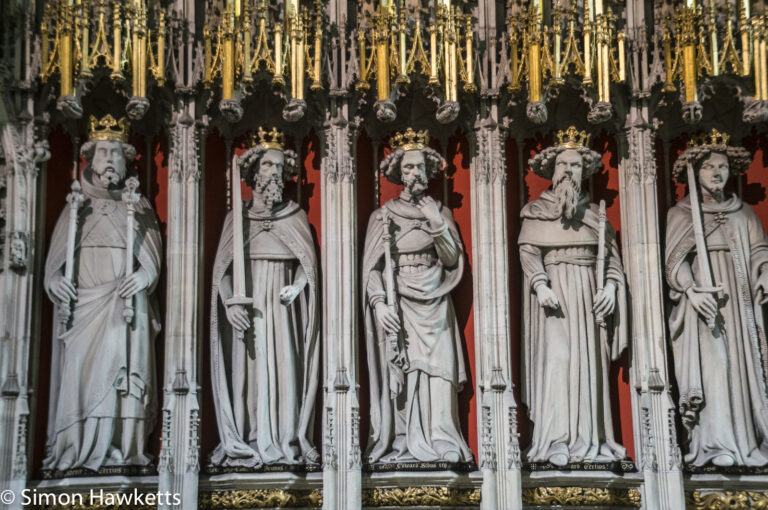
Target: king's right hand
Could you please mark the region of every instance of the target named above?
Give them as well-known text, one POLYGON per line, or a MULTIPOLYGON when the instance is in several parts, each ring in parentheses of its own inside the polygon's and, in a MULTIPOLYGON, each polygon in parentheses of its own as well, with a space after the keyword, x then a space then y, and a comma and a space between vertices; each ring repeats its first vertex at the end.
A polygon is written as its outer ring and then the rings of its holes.
POLYGON ((542 281, 536 288, 537 299, 541 305, 545 307, 553 310, 559 308, 560 304, 558 299, 556 295, 552 289, 544 283, 542 281))
POLYGON ((53 278, 51 285, 51 292, 61 304, 66 304, 77 300, 77 290, 73 282, 61 275, 58 275, 53 278))
POLYGON ((694 309, 705 321, 710 321, 714 320, 718 312, 718 302, 710 291, 701 292, 697 291, 694 287, 690 287, 685 293, 694 309))
POLYGON ((375 305, 375 314, 378 321, 388 335, 393 335, 399 333, 400 329, 400 321, 396 313, 385 303, 382 301, 375 305))
POLYGON ((250 326, 250 322, 247 311, 243 305, 234 304, 232 305, 226 306, 226 312, 227 318, 233 328, 239 331, 246 331, 250 326))

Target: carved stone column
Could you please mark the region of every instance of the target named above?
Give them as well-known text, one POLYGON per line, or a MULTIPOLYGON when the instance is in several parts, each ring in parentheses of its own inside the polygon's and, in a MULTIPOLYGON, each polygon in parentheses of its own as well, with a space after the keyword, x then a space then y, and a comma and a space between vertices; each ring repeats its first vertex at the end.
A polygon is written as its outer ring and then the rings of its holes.
MULTIPOLYGON (((164 326, 165 340, 164 395, 162 413, 162 446, 159 462, 158 490, 180 496, 178 505, 173 505, 173 498, 161 498, 160 509, 192 509, 197 507, 198 497, 200 409, 198 358, 202 316, 204 308, 200 287, 202 283, 200 269, 201 251, 200 174, 199 153, 200 139, 196 122, 195 98, 190 92, 194 75, 191 64, 193 37, 180 26, 177 41, 181 43, 176 49, 178 66, 175 70, 177 102, 173 111, 169 135, 169 158, 166 316, 164 326)), ((176 7, 178 13, 194 27, 194 3, 178 0, 176 7)))
POLYGON ((357 230, 357 196, 355 174, 355 129, 349 124, 346 97, 332 100, 323 134, 322 183, 322 206, 323 332, 324 349, 323 460, 324 477, 323 490, 324 510, 351 510, 361 508, 361 462, 357 365, 358 361, 358 327, 357 314, 359 303, 358 295, 357 230))
POLYGON ((661 253, 660 221, 657 197, 657 171, 654 157, 652 116, 649 110, 649 99, 657 70, 649 65, 649 50, 646 32, 646 8, 644 0, 636 0, 627 3, 627 29, 629 44, 629 93, 624 131, 619 138, 620 157, 619 168, 623 259, 631 296, 632 344, 630 379, 632 387, 633 426, 637 459, 644 478, 642 501, 645 509, 673 510, 685 507, 681 458, 676 436, 675 407, 670 394, 670 380, 667 357, 663 286, 664 264, 661 253))
POLYGON ((683 480, 680 450, 676 439, 675 406, 670 394, 670 377, 668 370, 662 277, 664 273, 661 251, 656 182, 657 178, 653 146, 652 129, 648 121, 648 110, 644 101, 636 101, 631 105, 625 131, 620 145, 622 157, 619 163, 623 253, 625 269, 632 298, 632 364, 630 376, 634 390, 632 396, 636 454, 645 480, 642 500, 646 509, 670 510, 684 508, 683 480))
POLYGON ((476 126, 471 163, 472 247, 474 275, 475 349, 477 391, 479 408, 478 421, 480 452, 479 465, 483 473, 481 509, 522 509, 521 492, 521 463, 517 429, 516 403, 513 394, 512 372, 510 352, 511 343, 509 326, 508 251, 506 212, 506 171, 504 157, 505 152, 501 126, 496 122, 497 110, 495 101, 483 108, 476 126))
MULTIPOLYGON (((31 450, 29 443, 32 389, 30 385, 31 370, 33 318, 38 284, 35 279, 40 262, 40 254, 37 231, 39 165, 50 158, 47 141, 36 141, 33 121, 31 87, 34 72, 29 52, 34 8, 14 7, 0 26, 5 31, 9 41, 16 41, 14 66, 0 69, 0 159, 5 160, 0 170, 0 220, 0 311, 0 492, 10 490, 18 496, 26 486, 31 450), (13 91, 8 85, 18 86, 13 91)), ((22 509, 21 498, 17 497, 13 504, 0 504, 3 509, 22 509)))

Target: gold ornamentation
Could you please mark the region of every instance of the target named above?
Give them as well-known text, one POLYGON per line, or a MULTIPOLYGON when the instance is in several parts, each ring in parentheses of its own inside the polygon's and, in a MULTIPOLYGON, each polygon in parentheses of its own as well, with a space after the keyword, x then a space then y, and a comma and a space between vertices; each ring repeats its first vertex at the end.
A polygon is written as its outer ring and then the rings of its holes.
POLYGON ((126 118, 122 118, 118 121, 108 113, 103 119, 97 119, 93 116, 90 116, 89 123, 89 133, 88 137, 89 141, 114 141, 127 142, 128 138, 129 124, 126 118))
POLYGON ((406 151, 411 150, 419 150, 427 147, 429 140, 428 130, 416 131, 409 127, 404 133, 397 132, 390 140, 390 145, 393 151, 402 150, 406 151))
POLYGON ((388 488, 379 488, 363 490, 362 497, 362 505, 370 507, 399 506, 438 506, 442 507, 459 506, 476 506, 480 504, 481 496, 481 489, 459 489, 444 487, 424 486, 422 487, 388 488))
POLYGON ((261 127, 259 127, 256 135, 251 136, 251 145, 254 146, 260 145, 267 149, 273 149, 283 151, 284 149, 285 135, 274 126, 270 131, 266 131, 261 127))
POLYGON ((768 510, 768 492, 741 491, 737 492, 728 491, 724 492, 708 492, 704 493, 697 491, 686 493, 686 507, 690 510, 768 510))
POLYGON ((198 506, 199 510, 270 508, 318 508, 322 506, 322 493, 321 489, 303 490, 269 489, 218 491, 201 493, 198 506))
POLYGON ((570 149, 577 149, 586 147, 589 144, 590 136, 592 136, 584 131, 578 131, 575 126, 570 126, 566 131, 558 131, 556 136, 558 140, 557 146, 564 147, 570 149))
POLYGON ((638 489, 630 489, 566 487, 540 487, 523 490, 522 499, 524 505, 551 505, 574 506, 613 505, 621 505, 641 508, 641 497, 638 489))
POLYGON ((730 137, 728 134, 720 132, 713 128, 709 134, 704 134, 693 137, 690 143, 690 147, 707 146, 712 146, 727 145, 729 141, 730 137))

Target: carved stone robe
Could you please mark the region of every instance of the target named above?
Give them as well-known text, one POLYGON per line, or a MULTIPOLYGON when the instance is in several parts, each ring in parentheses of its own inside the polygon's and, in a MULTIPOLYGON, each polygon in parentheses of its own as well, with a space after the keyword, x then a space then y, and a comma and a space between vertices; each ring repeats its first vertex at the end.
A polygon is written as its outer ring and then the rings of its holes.
MULTIPOLYGON (((156 413, 155 350, 154 340, 160 328, 157 300, 154 294, 161 267, 162 250, 160 229, 149 201, 142 196, 135 208, 134 272, 142 269, 150 275, 149 288, 139 292, 132 298, 135 312, 131 326, 127 325, 123 317, 125 301, 116 291, 126 275, 126 208, 121 199, 121 191, 109 191, 91 181, 91 172, 86 170, 81 181, 85 200, 80 209, 75 254, 75 280, 78 296, 72 307, 71 327, 65 331, 58 320, 60 309, 56 303, 53 320, 52 365, 47 450, 44 468, 62 470, 81 467, 93 470, 112 465, 147 465, 152 458, 145 452, 145 443, 152 430, 156 413), (133 438, 122 438, 122 429, 135 426, 133 438)), ((46 263, 44 286, 52 300, 57 303, 51 292, 52 277, 65 271, 69 209, 65 208, 60 215, 54 230, 46 263)))
POLYGON ((226 217, 214 264, 211 304, 211 365, 214 400, 221 442, 211 456, 210 464, 222 466, 258 467, 263 464, 303 462, 300 437, 312 444, 314 408, 319 376, 319 320, 316 253, 306 214, 295 202, 288 201, 270 215, 258 216, 244 203, 243 220, 247 295, 253 297, 253 307, 246 307, 251 323, 243 341, 235 338, 218 292, 223 277, 232 272, 233 248, 233 220, 231 211, 226 217), (292 283, 298 270, 305 272, 308 284, 289 306, 282 305, 279 291, 292 283), (263 243, 276 248, 267 253, 259 248, 263 243))
POLYGON ((667 219, 666 274, 673 306, 669 321, 676 376, 680 394, 679 407, 683 423, 688 432, 688 448, 684 462, 699 466, 706 464, 718 455, 731 455, 737 465, 760 466, 768 464, 768 393, 765 388, 768 371, 768 351, 764 330, 764 314, 755 291, 758 276, 768 269, 768 239, 760 221, 752 209, 734 195, 722 202, 702 202, 703 219, 710 264, 715 283, 725 287, 719 297, 720 305, 716 329, 712 331, 689 302, 684 291, 698 280, 699 273, 691 215, 690 199, 687 195, 669 211, 667 219))
POLYGON ((402 324, 398 341, 405 354, 402 390, 393 400, 390 389, 392 385, 386 334, 376 319, 374 309, 377 302, 385 300, 386 288, 384 281, 385 227, 380 208, 371 215, 366 235, 363 259, 363 300, 371 398, 371 429, 367 456, 371 463, 381 460, 388 462, 417 461, 431 462, 443 460, 448 452, 458 454, 459 461, 472 461, 472 455, 461 433, 459 424, 457 394, 467 379, 464 363, 461 338, 450 293, 459 283, 463 274, 464 256, 459 234, 450 210, 440 205, 445 227, 440 233, 428 233, 428 223, 418 208, 398 198, 389 201, 382 207, 387 208, 392 224, 390 228, 398 312, 402 324))
POLYGON ((596 322, 593 307, 596 291, 596 260, 599 222, 597 205, 588 203, 588 194, 580 199, 584 216, 563 224, 553 191, 544 191, 538 200, 529 203, 521 210, 522 226, 518 242, 524 278, 523 396, 534 424, 532 445, 527 454, 529 462, 545 462, 555 453, 564 453, 571 462, 608 462, 623 459, 627 453, 614 439, 608 378, 611 361, 616 359, 627 346, 625 281, 614 231, 606 221, 606 243, 605 282, 613 282, 616 287, 616 302, 613 315, 605 317, 606 326, 603 330, 596 322), (535 289, 539 281, 547 284, 557 296, 560 307, 553 311, 539 304, 535 289))

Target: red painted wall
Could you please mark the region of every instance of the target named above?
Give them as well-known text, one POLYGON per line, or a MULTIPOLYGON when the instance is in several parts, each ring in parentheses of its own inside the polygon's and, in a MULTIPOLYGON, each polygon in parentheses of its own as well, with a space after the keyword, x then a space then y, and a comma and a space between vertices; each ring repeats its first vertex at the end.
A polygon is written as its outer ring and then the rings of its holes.
MULTIPOLYGON (((520 440, 522 448, 527 448, 531 441, 532 425, 527 416, 527 410, 522 403, 520 391, 520 358, 522 337, 520 317, 522 309, 522 277, 517 244, 520 225, 519 212, 523 204, 538 198, 541 192, 551 187, 551 181, 532 174, 528 160, 544 148, 552 145, 553 137, 551 133, 545 135, 538 134, 534 137, 524 139, 521 147, 512 139, 508 140, 506 147, 507 167, 507 193, 510 283, 510 304, 511 314, 510 327, 512 342, 512 360, 515 377, 515 396, 519 406, 520 440)), ((621 246, 621 234, 618 163, 616 140, 610 135, 603 133, 591 142, 590 147, 602 155, 603 171, 595 175, 583 185, 591 191, 593 201, 606 200, 607 219, 615 229, 621 246)), ((625 447, 630 458, 635 458, 632 424, 631 391, 629 384, 629 362, 628 351, 621 358, 612 364, 609 380, 611 388, 612 407, 616 440, 625 447)))

